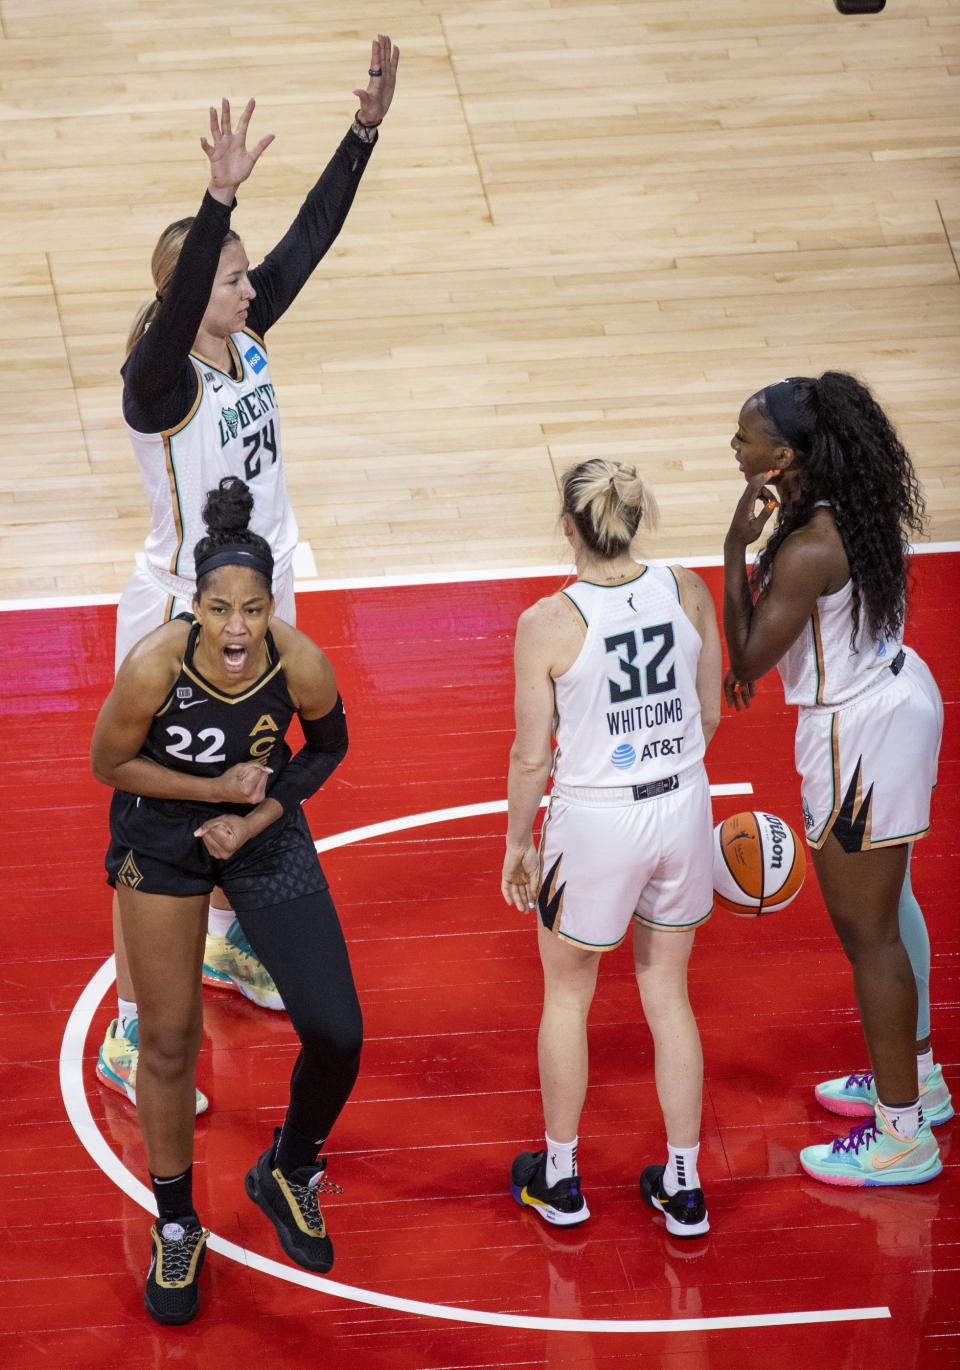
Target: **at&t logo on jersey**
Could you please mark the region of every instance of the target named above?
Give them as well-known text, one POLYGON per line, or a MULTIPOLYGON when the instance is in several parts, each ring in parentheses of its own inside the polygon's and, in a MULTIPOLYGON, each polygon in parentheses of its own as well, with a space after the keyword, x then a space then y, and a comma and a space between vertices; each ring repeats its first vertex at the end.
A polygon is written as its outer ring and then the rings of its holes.
POLYGON ((630 768, 634 763, 636 759, 636 753, 634 747, 627 743, 622 743, 615 748, 610 759, 613 766, 621 770, 630 768))
POLYGON ((252 345, 244 354, 244 359, 256 375, 267 365, 266 358, 260 349, 256 345, 252 345))

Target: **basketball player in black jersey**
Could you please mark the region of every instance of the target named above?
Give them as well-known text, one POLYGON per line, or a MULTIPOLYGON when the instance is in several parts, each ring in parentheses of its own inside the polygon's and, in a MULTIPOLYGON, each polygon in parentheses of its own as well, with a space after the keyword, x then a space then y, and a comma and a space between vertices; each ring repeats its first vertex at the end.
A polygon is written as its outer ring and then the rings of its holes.
POLYGON ((253 501, 244 482, 228 476, 208 496, 203 518, 211 534, 196 545, 197 590, 193 614, 157 627, 128 654, 97 720, 90 761, 96 778, 113 787, 107 881, 116 888, 140 1013, 140 1055, 137 1106, 158 1213, 145 1295, 146 1309, 161 1323, 184 1323, 196 1316, 206 1237, 193 1205, 191 1178, 195 1076, 202 1026, 201 975, 209 891, 217 884, 227 893, 246 938, 277 983, 300 1042, 284 1124, 246 1177, 246 1191, 271 1219, 287 1256, 310 1271, 328 1272, 334 1252, 318 1203, 326 1162, 319 1153, 356 1080, 362 1040, 362 1020, 343 935, 301 807, 343 759, 348 735, 334 672, 324 653, 304 634, 272 617, 272 554, 266 541, 246 529, 253 501), (296 712, 307 744, 293 757, 284 735, 296 712))

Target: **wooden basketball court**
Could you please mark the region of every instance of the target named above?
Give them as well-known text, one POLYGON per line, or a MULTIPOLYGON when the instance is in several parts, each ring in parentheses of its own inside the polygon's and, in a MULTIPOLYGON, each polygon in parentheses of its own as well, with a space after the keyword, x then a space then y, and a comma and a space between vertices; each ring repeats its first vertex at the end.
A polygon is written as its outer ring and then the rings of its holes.
MULTIPOLYGON (((511 1157, 540 1136, 535 1050, 540 988, 532 927, 501 904, 498 881, 510 715, 510 639, 518 611, 558 581, 557 472, 590 454, 635 460, 657 492, 664 523, 645 548, 652 557, 716 559, 741 483, 728 443, 742 399, 778 376, 848 368, 868 382, 897 424, 925 485, 934 553, 917 557, 917 598, 909 637, 939 676, 948 722, 931 837, 917 847, 913 876, 934 940, 934 1045, 958 1096, 956 651, 960 322, 958 0, 891 0, 876 18, 841 18, 829 0, 578 0, 400 0, 391 9, 267 0, 254 8, 179 0, 0 0, 0 336, 8 452, 2 469, 0 784, 5 810, 4 1065, 0 1361, 19 1370, 212 1365, 228 1359, 372 1369, 617 1365, 692 1370, 798 1365, 857 1370, 883 1357, 924 1370, 955 1365, 959 1337, 955 1122, 939 1129, 944 1175, 917 1190, 840 1192, 802 1177, 796 1150, 847 1129, 813 1102, 816 1080, 864 1065, 847 969, 811 879, 791 909, 754 923, 718 912, 698 937, 691 982, 708 1061, 702 1169, 714 1228, 706 1242, 674 1242, 638 1200, 635 1177, 661 1146, 650 1049, 626 958, 608 957, 591 1022, 593 1079, 582 1130, 592 1218, 582 1230, 557 1234, 511 1202, 505 1181, 511 1157), (161 228, 196 209, 207 180, 200 140, 211 101, 257 96, 256 129, 278 135, 241 195, 234 221, 254 262, 273 246, 348 125, 376 30, 387 29, 402 50, 397 96, 342 236, 269 341, 291 495, 301 526, 299 621, 331 651, 352 714, 350 760, 308 810, 350 943, 368 1029, 362 1077, 330 1144, 342 1196, 327 1209, 338 1262, 329 1281, 291 1267, 242 1191, 243 1174, 281 1114, 294 1041, 286 1020, 210 992, 199 1081, 214 1102, 197 1129, 197 1201, 215 1234, 199 1318, 185 1330, 157 1328, 143 1311, 145 1165, 134 1112, 97 1088, 92 1069, 112 1005, 108 895, 101 878, 107 796, 86 770, 90 727, 112 677, 113 606, 147 531, 145 502, 119 409, 123 341, 134 309, 152 293, 148 259, 161 228)), ((708 760, 717 816, 763 806, 800 825, 790 717, 772 679, 749 719, 725 718, 708 760)))

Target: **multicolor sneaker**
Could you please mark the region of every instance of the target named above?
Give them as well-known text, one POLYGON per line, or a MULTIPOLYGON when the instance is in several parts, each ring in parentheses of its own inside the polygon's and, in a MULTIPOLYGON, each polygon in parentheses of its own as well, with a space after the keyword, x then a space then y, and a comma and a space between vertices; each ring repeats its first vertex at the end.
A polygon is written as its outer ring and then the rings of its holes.
POLYGON ((800 1161, 805 1172, 813 1178, 828 1184, 847 1187, 869 1187, 919 1184, 935 1178, 942 1170, 938 1144, 927 1122, 922 1123, 915 1139, 905 1139, 890 1129, 878 1104, 874 1118, 854 1126, 846 1138, 837 1138, 832 1143, 809 1146, 800 1151, 800 1161))
POLYGON ((290 1259, 307 1270, 322 1273, 328 1272, 334 1265, 334 1250, 318 1200, 319 1193, 342 1193, 342 1187, 323 1180, 327 1162, 325 1156, 313 1165, 299 1168, 286 1175, 274 1166, 275 1149, 281 1129, 276 1129, 274 1145, 262 1154, 257 1163, 246 1175, 245 1188, 248 1195, 262 1210, 274 1225, 281 1246, 290 1259))
MULTIPOLYGON (((135 1088, 139 1057, 138 1022, 135 1018, 127 1025, 126 1036, 118 1035, 118 1019, 111 1022, 99 1052, 96 1074, 102 1085, 126 1097, 135 1107, 136 1103, 135 1088)), ((195 1113, 199 1115, 206 1111, 209 1105, 208 1098, 197 1088, 195 1094, 196 1102, 195 1113)))
POLYGON ((590 1215, 582 1193, 580 1176, 563 1178, 550 1187, 546 1183, 546 1149, 534 1153, 530 1152, 520 1153, 513 1161, 510 1177, 510 1188, 512 1196, 519 1205, 529 1207, 548 1223, 557 1226, 573 1226, 586 1220, 590 1215))
POLYGON ((662 1183, 665 1165, 650 1165, 645 1168, 640 1177, 640 1192, 643 1199, 648 1205, 664 1214, 668 1233, 676 1237, 689 1238, 704 1235, 709 1232, 709 1221, 702 1188, 678 1190, 674 1195, 667 1195, 662 1183))
POLYGON ((144 1302, 146 1309, 156 1321, 169 1325, 182 1325, 192 1320, 198 1312, 200 1301, 198 1278, 204 1261, 206 1243, 209 1233, 193 1221, 167 1221, 159 1231, 155 1224, 151 1229, 153 1251, 145 1289, 144 1302))
MULTIPOLYGON (((872 1116, 877 1102, 877 1094, 873 1075, 869 1071, 823 1082, 814 1088, 816 1100, 831 1112, 847 1116, 872 1116)), ((933 1127, 944 1124, 954 1116, 950 1092, 944 1080, 941 1067, 936 1065, 920 1090, 920 1100, 925 1121, 933 1127)))
POLYGON ((237 921, 233 921, 225 937, 206 936, 202 975, 203 985, 226 989, 235 989, 259 1006, 282 1011, 284 1006, 273 979, 256 957, 237 921))

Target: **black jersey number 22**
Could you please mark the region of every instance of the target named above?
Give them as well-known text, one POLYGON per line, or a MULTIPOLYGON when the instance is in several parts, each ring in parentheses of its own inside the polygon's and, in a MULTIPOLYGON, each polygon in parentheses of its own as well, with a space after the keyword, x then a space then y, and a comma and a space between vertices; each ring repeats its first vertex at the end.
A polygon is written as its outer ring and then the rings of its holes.
POLYGON ((674 647, 675 637, 672 622, 643 628, 642 639, 645 644, 661 641, 660 649, 644 664, 643 672, 635 662, 638 654, 637 636, 633 631, 617 634, 604 639, 605 650, 616 655, 619 668, 630 684, 625 685, 608 678, 611 703, 617 703, 643 696, 648 696, 672 691, 676 688, 675 669, 672 663, 663 676, 658 675, 660 668, 674 647), (619 654, 622 647, 624 654, 619 654))

